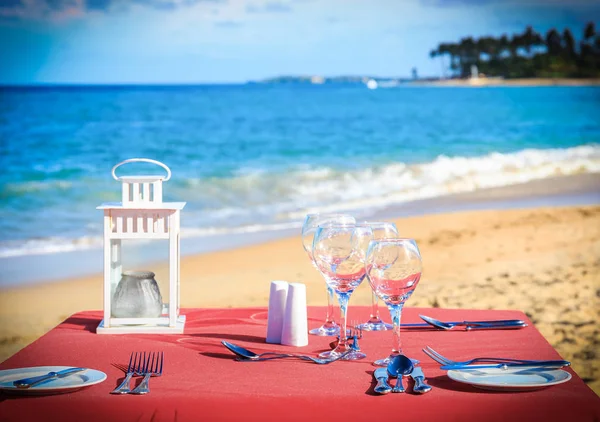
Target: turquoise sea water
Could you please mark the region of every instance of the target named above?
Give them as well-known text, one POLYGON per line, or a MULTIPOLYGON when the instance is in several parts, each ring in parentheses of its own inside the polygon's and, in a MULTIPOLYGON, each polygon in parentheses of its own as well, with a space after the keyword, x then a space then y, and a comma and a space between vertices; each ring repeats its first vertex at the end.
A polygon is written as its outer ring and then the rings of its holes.
MULTIPOLYGON (((164 87, 84 87, 0 88, 0 258, 100 247, 102 240, 102 213, 94 208, 104 201, 120 201, 120 184, 109 175, 113 165, 132 156, 157 159, 170 166, 174 177, 164 185, 165 199, 187 201, 182 223, 183 238, 299 227, 305 213, 312 210, 346 210, 360 215, 407 201, 512 184, 564 174, 600 172, 600 87, 494 88, 440 88, 404 87, 370 90, 358 85, 242 85, 234 86, 164 87)), ((123 166, 121 174, 160 173, 160 168, 147 165, 123 166)))

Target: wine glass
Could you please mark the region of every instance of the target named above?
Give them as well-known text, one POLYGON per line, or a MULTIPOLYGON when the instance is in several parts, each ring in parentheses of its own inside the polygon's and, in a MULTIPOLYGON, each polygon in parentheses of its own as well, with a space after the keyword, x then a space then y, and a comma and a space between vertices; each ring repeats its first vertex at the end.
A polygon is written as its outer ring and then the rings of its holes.
MULTIPOLYGON (((383 321, 379 316, 378 298, 374 291, 372 291, 372 311, 369 320, 358 327, 366 331, 380 331, 392 329, 392 325, 383 321)), ((363 223, 370 226, 373 232, 373 238, 374 240, 398 238, 398 231, 396 225, 391 222, 367 222, 363 223)))
MULTIPOLYGON (((320 224, 336 223, 343 224, 351 224, 355 223, 355 219, 351 215, 335 213, 313 213, 307 215, 304 221, 302 229, 302 241, 304 249, 309 256, 314 267, 325 277, 325 274, 319 270, 314 260, 312 247, 315 233, 320 224)), ((339 333, 339 327, 333 317, 333 307, 334 293, 332 288, 327 283, 327 308, 326 319, 323 325, 317 328, 312 329, 308 332, 313 335, 326 336, 337 336, 339 333)))
POLYGON ((334 358, 349 351, 342 359, 349 360, 358 360, 367 356, 363 353, 352 349, 348 343, 347 328, 347 310, 349 298, 354 290, 358 287, 365 277, 366 272, 365 261, 367 247, 372 238, 372 230, 368 225, 360 224, 327 224, 319 226, 314 236, 313 251, 315 262, 320 271, 325 275, 325 279, 329 287, 333 288, 337 296, 341 312, 341 326, 339 340, 336 346, 333 350, 319 354, 320 356, 334 358))
POLYGON ((386 366, 396 356, 402 353, 400 334, 400 325, 402 309, 407 299, 411 296, 421 277, 422 269, 422 259, 417 245, 414 239, 399 238, 395 239, 374 240, 369 244, 366 261, 366 272, 372 289, 380 299, 384 301, 388 307, 393 321, 393 342, 392 353, 387 358, 374 361, 375 366, 386 366))

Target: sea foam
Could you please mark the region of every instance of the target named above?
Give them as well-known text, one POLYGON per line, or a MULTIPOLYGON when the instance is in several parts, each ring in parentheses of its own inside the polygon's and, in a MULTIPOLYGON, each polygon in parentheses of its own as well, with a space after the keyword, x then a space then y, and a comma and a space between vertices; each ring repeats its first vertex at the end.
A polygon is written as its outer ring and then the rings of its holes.
MULTIPOLYGON (((508 153, 492 153, 474 157, 440 155, 432 161, 421 163, 394 162, 351 170, 342 170, 327 166, 311 167, 304 165, 275 173, 259 169, 245 168, 228 178, 188 179, 176 194, 189 202, 182 215, 182 238, 188 238, 300 229, 305 213, 313 212, 342 211, 364 215, 390 205, 495 187, 507 186, 559 176, 600 172, 600 145, 587 145, 562 149, 529 149, 508 153)), ((97 224, 98 233, 75 238, 54 237, 6 241, 0 242, 0 258, 72 251, 102 247, 101 227, 97 224)), ((35 184, 26 187, 40 188, 35 184)))

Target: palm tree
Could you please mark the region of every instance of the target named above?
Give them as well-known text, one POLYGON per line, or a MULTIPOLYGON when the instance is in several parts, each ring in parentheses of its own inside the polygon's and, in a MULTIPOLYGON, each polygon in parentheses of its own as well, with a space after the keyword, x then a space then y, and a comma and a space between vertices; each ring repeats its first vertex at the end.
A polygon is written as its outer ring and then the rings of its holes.
POLYGON ((584 40, 587 41, 591 41, 592 39, 595 35, 595 27, 594 22, 588 22, 584 30, 584 40))
POLYGON ((546 46, 544 38, 538 33, 534 31, 533 36, 533 46, 537 48, 538 49, 545 49, 546 46))
POLYGON ((593 22, 589 22, 585 27, 582 40, 580 41, 579 46, 580 53, 577 62, 579 75, 584 76, 591 76, 595 75, 596 59, 594 52, 593 40, 595 35, 595 28, 593 22))
POLYGON ((446 43, 441 43, 443 44, 440 44, 438 49, 442 64, 443 77, 446 78, 446 70, 450 67, 451 69, 453 60, 452 53, 450 50, 450 44, 446 43), (449 61, 450 65, 446 66, 444 58, 446 55, 450 55, 449 61))
POLYGON ((500 37, 499 42, 499 47, 500 55, 501 55, 508 50, 509 46, 509 42, 508 37, 506 34, 504 34, 500 37))
POLYGON ((533 50, 534 51, 539 47, 545 45, 543 40, 539 33, 535 32, 531 26, 528 26, 521 36, 522 47, 523 47, 529 56, 533 50))
POLYGON ((471 66, 477 62, 479 55, 477 47, 475 42, 472 37, 466 37, 461 40, 459 46, 460 56, 460 60, 461 76, 465 77, 470 75, 470 70, 471 66))
POLYGON ((509 36, 505 34, 499 37, 484 36, 477 39, 470 37, 464 37, 457 43, 442 43, 429 53, 431 58, 440 57, 443 71, 449 68, 454 75, 469 76, 471 65, 476 64, 480 71, 489 75, 501 75, 509 78, 516 77, 562 77, 566 76, 583 77, 600 77, 600 34, 597 33, 593 22, 589 22, 585 27, 581 42, 577 45, 572 33, 568 28, 561 32, 551 28, 543 37, 529 25, 523 32, 509 36), (444 58, 448 54, 450 58, 449 66, 444 66, 444 58))
POLYGON ((517 34, 516 34, 511 37, 511 38, 508 44, 508 48, 511 56, 512 58, 516 58, 518 55, 518 50, 522 45, 523 47, 523 42, 521 36, 517 34))
POLYGON ((430 58, 435 59, 433 58, 440 57, 441 66, 442 74, 442 78, 445 79, 445 73, 444 68, 443 57, 441 51, 441 43, 439 47, 438 45, 438 49, 432 50, 430 52, 430 58))
POLYGON ((572 58, 576 57, 575 45, 575 41, 573 36, 570 30, 568 28, 564 30, 563 35, 564 49, 567 56, 568 57, 572 58))
POLYGON ((557 30, 553 28, 547 32, 546 37, 546 45, 549 55, 554 56, 559 55, 562 50, 561 41, 561 37, 557 30))
POLYGON ((477 47, 479 54, 483 53, 489 56, 490 60, 494 60, 498 58, 500 52, 498 47, 498 43, 496 39, 492 37, 486 36, 488 37, 483 37, 477 40, 477 47))
POLYGON ((447 44, 446 46, 446 50, 450 57, 450 68, 453 72, 457 70, 459 66, 457 62, 457 58, 459 62, 460 54, 460 50, 458 44, 447 44))

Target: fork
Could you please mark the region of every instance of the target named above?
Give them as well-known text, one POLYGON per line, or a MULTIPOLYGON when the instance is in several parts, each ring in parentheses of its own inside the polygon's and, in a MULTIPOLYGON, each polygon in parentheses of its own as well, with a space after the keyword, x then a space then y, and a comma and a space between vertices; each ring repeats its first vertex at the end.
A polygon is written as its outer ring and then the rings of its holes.
MULTIPOLYGON (((164 352, 157 353, 151 352, 153 353, 149 353, 144 365, 142 373, 144 374, 144 378, 142 381, 130 394, 146 394, 150 392, 149 385, 149 381, 151 376, 161 376, 163 370, 164 352)), ((144 358, 146 354, 144 351, 144 358)))
POLYGON ((422 351, 428 356, 434 360, 442 365, 468 365, 473 363, 482 362, 514 363, 528 363, 537 364, 547 362, 543 360, 534 360, 516 359, 508 358, 486 357, 479 357, 471 359, 464 361, 455 361, 445 357, 427 345, 422 351))
MULTIPOLYGON (((362 327, 359 325, 357 320, 353 320, 349 328, 347 328, 347 336, 349 340, 352 339, 352 343, 350 345, 351 349, 356 351, 360 351, 360 347, 358 343, 358 339, 362 339, 363 335, 362 331, 363 331, 362 327)), ((337 347, 339 341, 339 337, 338 335, 335 341, 329 343, 330 348, 333 349, 337 347)))
POLYGON ((143 361, 141 353, 131 352, 129 363, 126 370, 126 374, 125 378, 119 386, 109 394, 126 394, 132 392, 129 385, 131 379, 133 375, 141 375, 143 361))
POLYGON ((351 346, 353 350, 360 351, 360 347, 358 341, 360 339, 362 339, 362 327, 359 325, 357 320, 352 321, 351 332, 351 336, 353 341, 351 346))

